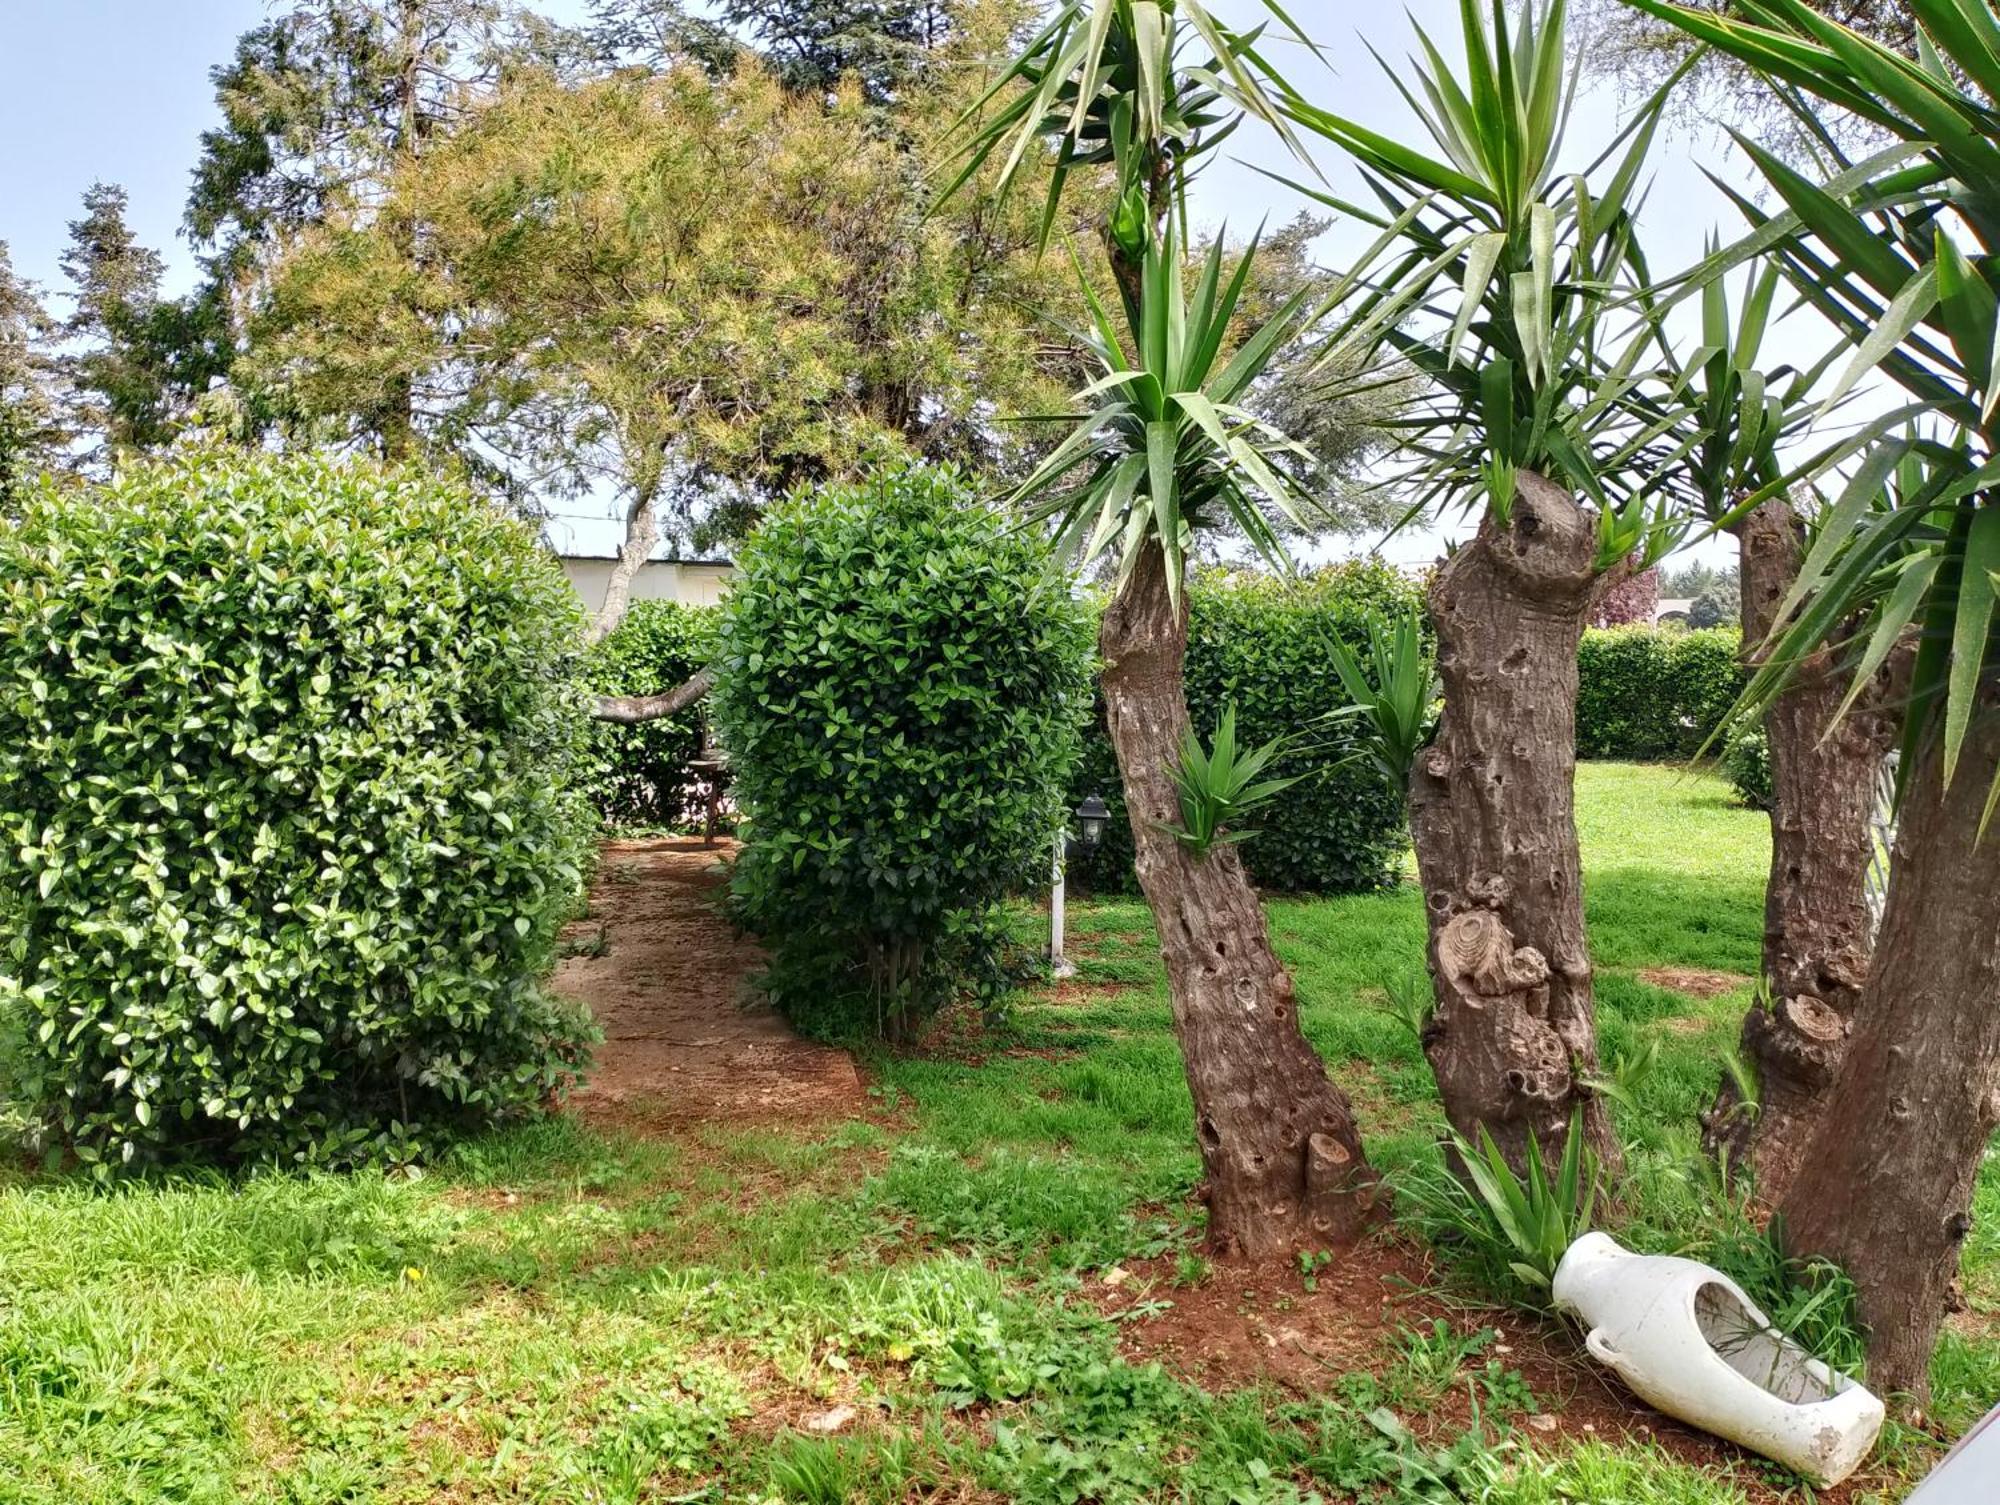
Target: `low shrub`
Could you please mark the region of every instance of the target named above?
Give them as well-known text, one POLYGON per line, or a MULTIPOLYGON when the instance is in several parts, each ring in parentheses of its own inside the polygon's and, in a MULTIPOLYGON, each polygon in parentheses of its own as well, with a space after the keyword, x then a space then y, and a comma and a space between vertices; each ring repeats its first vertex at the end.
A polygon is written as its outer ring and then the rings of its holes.
POLYGON ((13 1095, 28 1105, 37 1133, 100 1168, 181 1158, 332 1164, 419 1154, 445 1129, 537 1106, 577 1068, 588 1026, 543 990, 558 927, 576 904, 594 822, 572 782, 587 736, 574 676, 582 622, 572 592, 530 528, 501 516, 463 488, 408 471, 204 450, 126 471, 113 484, 78 494, 41 493, 0 540, 0 1017, 13 1095))
POLYGON ((1629 626, 1585 631, 1579 653, 1579 690, 1577 710, 1577 750, 1579 757, 1639 760, 1684 759, 1697 754, 1723 721, 1745 685, 1745 674, 1739 658, 1739 634, 1732 628, 1696 630, 1629 626))
MULTIPOLYGON (((633 726, 593 723, 590 797, 604 820, 614 826, 683 827, 704 818, 701 783, 687 767, 701 746, 708 712, 699 701, 678 714, 633 726)), ((606 695, 654 695, 674 689, 711 661, 715 646, 717 609, 652 600, 634 602, 616 628, 588 650, 584 675, 591 690, 606 695)))
MULTIPOLYGON (((1238 741, 1252 747, 1283 736, 1291 741, 1266 774, 1299 779, 1256 814, 1257 836, 1240 849, 1255 882, 1270 891, 1343 892, 1378 887, 1389 881, 1404 843, 1403 801, 1364 755, 1367 731, 1359 722, 1326 723, 1323 718, 1351 704, 1331 645, 1337 640, 1355 649, 1367 643, 1370 623, 1397 616, 1422 599, 1421 585, 1381 561, 1359 560, 1332 565, 1290 581, 1253 573, 1203 572, 1191 581, 1186 691, 1192 725, 1206 733, 1233 704, 1238 741)), ((1134 888, 1132 841, 1116 759, 1104 726, 1101 699, 1071 793, 1071 807, 1088 794, 1104 796, 1114 812, 1098 852, 1072 863, 1072 876, 1102 890, 1134 888)))
POLYGON ((1773 797, 1773 785, 1768 736, 1761 726, 1741 729, 1730 735, 1725 743, 1720 763, 1720 772, 1732 785, 1742 803, 1750 808, 1770 810, 1773 797))
POLYGON ((902 1033, 956 989, 997 985, 997 901, 1044 871, 1089 702, 1089 619, 1035 537, 978 505, 970 485, 953 469, 908 468, 796 495, 766 518, 745 549, 723 614, 712 715, 730 755, 744 843, 733 885, 743 918, 768 943, 772 995, 800 1026, 818 1034, 902 1033))

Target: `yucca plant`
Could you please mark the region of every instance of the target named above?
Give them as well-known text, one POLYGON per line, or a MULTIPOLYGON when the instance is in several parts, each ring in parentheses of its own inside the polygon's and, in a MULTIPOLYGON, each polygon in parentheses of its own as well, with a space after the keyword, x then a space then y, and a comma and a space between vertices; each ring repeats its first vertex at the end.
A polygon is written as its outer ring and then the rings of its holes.
POLYGON ((1219 817, 1191 844, 1178 839, 1179 772, 1192 736, 1182 683, 1188 619, 1183 574, 1198 529, 1230 520, 1270 556, 1283 552, 1263 507, 1298 522, 1304 515, 1287 470, 1306 454, 1246 411, 1242 399, 1299 322, 1296 299, 1238 344, 1230 334, 1256 247, 1226 276, 1219 237, 1188 288, 1183 280, 1187 177, 1249 112, 1292 135, 1277 103, 1288 91, 1258 52, 1256 32, 1235 32, 1194 0, 1064 0, 975 113, 962 123, 960 183, 1001 152, 1003 185, 1026 155, 1052 141, 1057 159, 1043 225, 1054 225, 1064 184, 1086 164, 1115 174, 1117 203, 1101 234, 1120 306, 1116 317, 1093 298, 1087 342, 1101 372, 1077 398, 1081 416, 1015 497, 1028 516, 1049 521, 1061 547, 1083 562, 1114 551, 1118 565, 1100 636, 1105 713, 1134 827, 1138 875, 1158 924, 1206 1175, 1211 1246, 1254 1255, 1351 1237, 1373 1213, 1369 1169, 1347 1100, 1298 1026, 1291 982, 1270 946, 1263 910, 1219 817))
POLYGON ((1198 859, 1216 846, 1239 843, 1258 833, 1238 823, 1297 782, 1299 775, 1264 777, 1264 770, 1286 752, 1287 740, 1279 737, 1253 749, 1238 746, 1235 707, 1231 704, 1222 711, 1209 748, 1205 749, 1191 727, 1186 734, 1172 775, 1179 797, 1180 821, 1171 828, 1173 835, 1198 859))
POLYGON ((1329 641, 1328 651, 1350 705, 1335 714, 1359 724, 1361 750, 1399 798, 1406 792, 1416 757, 1434 736, 1441 705, 1441 689, 1433 648, 1425 638, 1421 611, 1412 604, 1392 620, 1372 616, 1368 621, 1366 648, 1354 650, 1336 636, 1329 641))
POLYGON ((1632 222, 1642 168, 1665 95, 1653 98, 1590 170, 1565 175, 1557 164, 1575 84, 1564 58, 1564 0, 1531 0, 1517 10, 1462 0, 1458 65, 1421 29, 1418 56, 1390 73, 1431 139, 1432 151, 1412 147, 1291 92, 1284 113, 1305 134, 1333 142, 1358 163, 1377 203, 1365 208, 1295 185, 1380 229, 1376 244, 1351 277, 1328 357, 1378 376, 1412 368, 1427 378, 1428 397, 1396 423, 1417 510, 1474 512, 1480 527, 1438 570, 1429 593, 1445 699, 1435 735, 1410 767, 1407 800, 1427 908, 1437 1007, 1425 1041, 1451 1124, 1468 1138, 1487 1128, 1519 1170, 1535 1144, 1552 1156, 1577 1112, 1598 1160, 1613 1164, 1620 1153, 1603 1101, 1580 1080, 1594 1069, 1594 996, 1582 917, 1580 860, 1572 811, 1577 647, 1601 592, 1668 551, 1687 525, 1672 492, 1686 485, 1677 464, 1695 445, 1689 404, 1650 379, 1666 347, 1632 222), (1541 957, 1548 974, 1521 985, 1516 1010, 1478 991, 1494 974, 1477 960, 1502 948, 1529 973, 1541 957), (1548 1059, 1569 1063, 1569 1080, 1549 1083, 1548 1059))
POLYGON ((1241 406, 1241 400, 1296 329, 1309 289, 1298 292, 1249 338, 1232 347, 1230 333, 1258 247, 1254 238, 1226 278, 1222 237, 1213 243, 1190 293, 1183 281, 1179 231, 1169 217, 1138 260, 1137 298, 1124 298, 1122 331, 1084 280, 1093 326, 1083 338, 1103 373, 1078 396, 1091 410, 1018 489, 1012 500, 1035 516, 1056 520, 1058 549, 1086 565, 1115 548, 1122 586, 1150 541, 1164 552, 1167 589, 1178 604, 1190 542, 1198 530, 1227 520, 1277 565, 1285 560, 1284 546, 1259 506, 1260 499, 1303 528, 1310 510, 1285 466, 1310 454, 1241 406))
POLYGON ((1475 1143, 1453 1132, 1447 1142, 1463 1176, 1414 1174, 1398 1183, 1399 1194, 1416 1212, 1429 1237, 1452 1247, 1473 1267, 1484 1266, 1490 1278, 1512 1281, 1514 1294, 1535 1309, 1547 1308, 1555 1269, 1574 1240, 1590 1230, 1595 1209, 1598 1171, 1579 1113, 1570 1120, 1551 1174, 1538 1147, 1527 1155, 1525 1169, 1518 1173, 1491 1134, 1481 1125, 1475 1143))
POLYGON ((1968 1220, 1973 1182, 2000 1112, 1990 1085, 2000 1068, 2000 1016, 1990 1004, 2000 977, 2000 837, 1986 828, 2000 794, 2000 645, 1994 629, 2000 570, 2000 110, 2000 20, 1982 0, 1909 0, 1922 40, 1908 59, 1830 21, 1800 0, 1740 0, 1728 17, 1648 0, 1632 2, 1785 85, 1860 115, 1900 143, 1908 165, 1873 163, 1834 186, 1816 185, 1749 140, 1742 144, 1786 206, 1783 219, 1749 209, 1758 242, 1770 244, 1798 293, 1844 331, 1853 350, 1837 388, 1879 368, 1953 433, 1946 439, 1886 440, 1828 513, 1781 608, 1769 659, 1745 691, 1746 712, 1771 706, 1793 676, 1862 612, 1870 622, 1855 674, 1871 674, 1906 635, 1916 644, 1902 716, 1899 832, 1886 905, 1845 1062, 1780 1208, 1789 1252, 1833 1258, 1854 1277, 1870 1339, 1871 1384, 1922 1393, 1968 1220), (1879 497, 1914 455, 1921 462, 1885 507, 1879 497))

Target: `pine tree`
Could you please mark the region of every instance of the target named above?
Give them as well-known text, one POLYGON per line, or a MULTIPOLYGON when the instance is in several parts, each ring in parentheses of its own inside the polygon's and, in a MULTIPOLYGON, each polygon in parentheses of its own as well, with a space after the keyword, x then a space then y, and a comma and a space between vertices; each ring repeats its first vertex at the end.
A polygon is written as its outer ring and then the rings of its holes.
POLYGON ((6 242, 0 242, 0 518, 15 514, 24 488, 40 473, 66 467, 68 441, 61 362, 55 350, 60 326, 45 308, 37 287, 14 271, 6 242))
POLYGON ((173 429, 174 399, 170 355, 162 350, 162 327, 172 321, 172 311, 163 308, 160 287, 163 265, 160 254, 138 242, 126 221, 128 195, 121 186, 98 182, 84 192, 82 217, 69 223, 70 244, 59 259, 74 306, 61 331, 72 348, 64 363, 73 395, 73 426, 95 439, 90 456, 99 463, 164 442, 173 429))

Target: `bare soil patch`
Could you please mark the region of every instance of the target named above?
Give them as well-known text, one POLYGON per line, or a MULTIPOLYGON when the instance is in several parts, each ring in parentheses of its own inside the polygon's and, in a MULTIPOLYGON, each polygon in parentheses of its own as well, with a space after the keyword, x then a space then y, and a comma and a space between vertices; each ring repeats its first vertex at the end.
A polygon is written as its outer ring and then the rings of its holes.
MULTIPOLYGON (((1328 1393, 1350 1374, 1384 1374, 1397 1363, 1402 1335, 1443 1319, 1460 1333, 1492 1328, 1499 1336, 1470 1362, 1476 1367, 1492 1359, 1523 1375, 1540 1408, 1523 1429, 1543 1449, 1558 1442, 1654 1443, 1687 1465, 1726 1473, 1755 1502, 1798 1501, 1799 1492, 1775 1487, 1760 1460, 1731 1444, 1654 1412, 1581 1355, 1577 1342, 1556 1322, 1452 1299, 1426 1250, 1393 1235, 1380 1233, 1339 1254, 1315 1272, 1312 1291, 1294 1261, 1219 1262, 1198 1286, 1176 1286, 1173 1256, 1126 1263, 1127 1278, 1093 1291, 1107 1315, 1132 1314, 1122 1323, 1120 1347, 1133 1362, 1158 1361, 1175 1374, 1216 1394, 1266 1382, 1304 1397, 1328 1393), (1149 1313, 1149 1303, 1172 1303, 1149 1313)), ((1443 1442, 1473 1422, 1471 1389, 1463 1378, 1423 1415, 1402 1418, 1422 1437, 1443 1442)), ((1822 1505, 1846 1505, 1885 1485, 1865 1471, 1843 1487, 1811 1496, 1822 1505)))
POLYGON ((591 1122, 646 1130, 702 1123, 788 1122, 855 1115, 867 1106, 863 1081, 847 1052, 800 1039, 749 983, 763 961, 754 939, 737 934, 720 908, 733 842, 671 837, 606 842, 588 916, 571 926, 571 938, 582 950, 559 964, 554 987, 589 1007, 606 1035, 593 1073, 571 1102, 591 1122))
POLYGON ((1640 980, 1650 985, 1704 1000, 1710 999, 1753 984, 1753 978, 1735 973, 1683 967, 1644 968, 1636 973, 1640 980))

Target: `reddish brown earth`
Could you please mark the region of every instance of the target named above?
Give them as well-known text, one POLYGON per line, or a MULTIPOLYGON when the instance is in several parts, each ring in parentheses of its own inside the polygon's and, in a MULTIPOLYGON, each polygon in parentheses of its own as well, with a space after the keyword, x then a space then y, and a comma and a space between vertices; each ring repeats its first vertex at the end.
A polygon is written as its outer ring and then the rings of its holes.
MULTIPOLYGON (((1443 1318, 1456 1333, 1490 1329, 1498 1336, 1469 1362, 1475 1369, 1490 1360, 1522 1374, 1541 1409, 1516 1421, 1528 1439, 1543 1446, 1561 1439, 1654 1444, 1687 1465, 1727 1474, 1752 1502, 1799 1501, 1802 1492, 1774 1487, 1758 1460, 1733 1445, 1658 1414, 1581 1356, 1577 1341, 1559 1325, 1477 1303, 1452 1300, 1427 1251, 1382 1233, 1364 1240, 1315 1271, 1312 1291, 1292 1261, 1220 1262, 1194 1287, 1176 1285, 1174 1257, 1127 1262, 1115 1286, 1100 1284, 1092 1293, 1107 1315, 1122 1316, 1121 1349, 1135 1362, 1158 1361, 1172 1372, 1212 1392, 1223 1393, 1263 1381, 1304 1398, 1325 1394, 1351 1375, 1386 1372, 1398 1361, 1403 1336, 1443 1318)), ((1424 1415, 1402 1418, 1427 1440, 1445 1444, 1468 1428, 1474 1418, 1465 1376, 1424 1415)), ((1892 1482, 1865 1472, 1836 1490, 1819 1490, 1810 1497, 1821 1505, 1859 1505, 1892 1482)))
POLYGON ((558 967, 554 985, 563 994, 588 1005, 605 1033, 596 1067, 571 1103, 588 1120, 642 1129, 699 1123, 788 1122, 845 1116, 866 1107, 865 1087, 848 1053, 799 1039, 748 982, 763 964, 756 942, 737 933, 720 909, 733 842, 671 837, 606 842, 587 914, 564 935, 574 954, 558 967))

